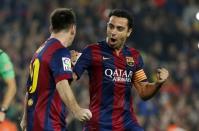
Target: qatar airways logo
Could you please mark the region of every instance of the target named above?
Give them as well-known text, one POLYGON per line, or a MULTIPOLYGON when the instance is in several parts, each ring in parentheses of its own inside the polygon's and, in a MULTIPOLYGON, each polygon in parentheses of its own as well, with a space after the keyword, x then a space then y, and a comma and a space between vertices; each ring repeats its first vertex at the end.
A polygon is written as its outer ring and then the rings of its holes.
POLYGON ((110 78, 113 80, 111 81, 118 82, 131 82, 132 77, 133 73, 134 72, 120 69, 111 70, 113 69, 106 69, 105 71, 105 75, 110 78))

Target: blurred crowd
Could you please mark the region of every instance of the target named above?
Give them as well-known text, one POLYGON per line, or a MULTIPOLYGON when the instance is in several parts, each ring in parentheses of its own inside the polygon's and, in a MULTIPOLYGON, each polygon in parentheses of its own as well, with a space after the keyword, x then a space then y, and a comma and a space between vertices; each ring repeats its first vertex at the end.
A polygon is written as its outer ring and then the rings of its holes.
MULTIPOLYGON (((7 114, 9 119, 15 122, 19 125, 23 108, 23 101, 25 93, 25 86, 27 78, 28 68, 29 63, 34 52, 49 36, 49 15, 54 8, 61 7, 68 7, 73 9, 77 15, 77 35, 71 48, 80 51, 87 45, 103 39, 106 35, 106 30, 107 14, 114 8, 123 8, 133 13, 134 21, 133 34, 128 40, 126 44, 139 50, 143 54, 145 65, 145 70, 150 81, 154 81, 155 69, 161 66, 168 68, 170 72, 170 77, 167 83, 153 99, 145 102, 141 100, 134 89, 132 91, 134 95, 134 107, 140 123, 146 131, 172 131, 174 128, 180 131, 199 131, 199 54, 199 20, 196 19, 196 13, 199 12, 199 0, 123 0, 118 1, 110 0, 26 0, 1 0, 0 7, 0 48, 7 52, 14 64, 16 73, 17 87, 17 94, 7 114)), ((88 88, 88 81, 86 75, 76 83, 73 84, 73 88, 79 102, 83 106, 88 106, 89 101, 88 88)), ((78 131, 82 128, 82 124, 69 117, 68 124, 71 131, 78 131)), ((3 92, 1 90, 0 95, 0 100, 3 92)), ((4 84, 0 82, 1 87, 4 84)))

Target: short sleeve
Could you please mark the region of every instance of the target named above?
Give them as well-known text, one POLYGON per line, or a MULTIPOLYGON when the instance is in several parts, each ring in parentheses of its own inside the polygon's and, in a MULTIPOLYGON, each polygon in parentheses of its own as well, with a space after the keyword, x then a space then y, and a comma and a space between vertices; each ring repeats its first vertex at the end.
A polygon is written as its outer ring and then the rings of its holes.
POLYGON ((0 75, 3 79, 14 78, 15 76, 15 75, 12 62, 11 62, 9 57, 6 53, 2 52, 0 55, 0 75))
POLYGON ((145 81, 147 80, 147 77, 143 69, 144 65, 143 59, 142 58, 139 52, 138 55, 135 57, 137 57, 136 60, 136 71, 135 69, 133 80, 134 82, 145 81))
POLYGON ((139 53, 136 60, 137 61, 136 64, 136 71, 141 70, 139 69, 143 69, 144 65, 144 63, 141 55, 139 54, 141 53, 139 53))
POLYGON ((71 80, 72 78, 72 74, 71 61, 70 57, 71 58, 69 50, 66 48, 62 48, 58 50, 53 54, 53 55, 50 62, 50 69, 52 70, 53 76, 55 80, 56 83, 64 79, 71 80))
POLYGON ((80 56, 75 65, 73 69, 73 71, 77 74, 78 78, 80 78, 82 74, 85 70, 88 70, 91 64, 92 56, 91 52, 91 48, 87 47, 82 51, 82 52, 81 56, 80 56))

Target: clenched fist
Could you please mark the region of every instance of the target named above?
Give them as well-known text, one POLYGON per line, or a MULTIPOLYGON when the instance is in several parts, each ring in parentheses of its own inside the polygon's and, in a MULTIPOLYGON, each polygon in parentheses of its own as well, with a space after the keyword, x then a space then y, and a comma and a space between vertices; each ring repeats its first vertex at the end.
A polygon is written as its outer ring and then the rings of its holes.
POLYGON ((167 79, 169 75, 168 69, 167 71, 165 68, 158 68, 157 71, 157 83, 164 83, 167 79))
POLYGON ((82 122, 85 121, 87 121, 91 119, 92 115, 91 111, 88 109, 79 108, 81 109, 77 112, 73 113, 76 119, 77 119, 82 122))
POLYGON ((72 65, 75 65, 77 61, 81 54, 82 53, 77 52, 79 51, 72 50, 70 51, 71 57, 71 61, 72 65))

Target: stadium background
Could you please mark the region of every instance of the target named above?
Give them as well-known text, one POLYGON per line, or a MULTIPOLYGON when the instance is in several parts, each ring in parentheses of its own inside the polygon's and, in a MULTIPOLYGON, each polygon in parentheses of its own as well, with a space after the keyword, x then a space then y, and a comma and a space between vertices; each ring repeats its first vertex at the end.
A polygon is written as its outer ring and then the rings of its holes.
MULTIPOLYGON (((144 57, 146 71, 149 78, 153 80, 154 76, 153 72, 157 66, 163 66, 169 69, 171 76, 166 84, 154 98, 146 102, 142 101, 133 89, 134 97, 134 104, 139 121, 146 131, 168 131, 172 128, 180 128, 189 131, 198 131, 199 129, 199 71, 199 20, 196 19, 196 13, 199 12, 199 0, 122 0, 118 1, 110 0, 26 0, 1 0, 0 5, 0 48, 7 52, 13 61, 16 73, 17 87, 17 94, 7 114, 8 118, 19 126, 23 105, 23 100, 25 92, 25 86, 28 70, 28 65, 33 54, 37 47, 49 36, 48 27, 49 13, 57 7, 68 7, 73 8, 77 15, 77 35, 71 49, 75 49, 81 51, 86 45, 99 40, 104 39, 106 26, 107 15, 111 8, 123 8, 131 11, 134 17, 134 28, 132 36, 128 40, 127 45, 136 48, 141 51, 144 57)), ((88 105, 89 99, 87 88, 88 87, 86 74, 84 78, 77 83, 73 84, 73 88, 79 102, 84 107, 88 105)), ((70 131, 80 131, 82 124, 73 119, 69 118, 69 125, 70 131)), ((2 91, 3 84, 1 80, 0 102, 1 101, 3 92, 2 91)))

